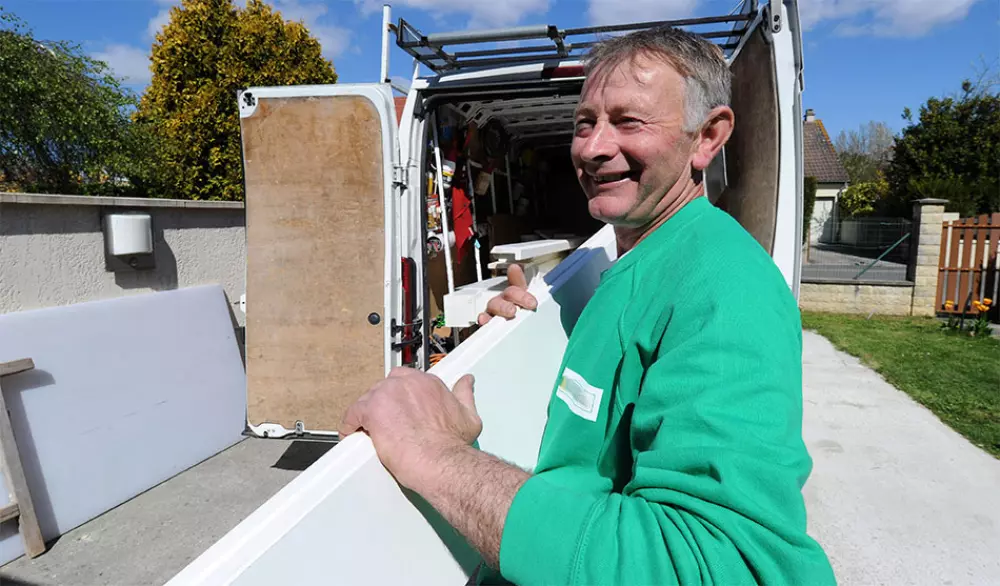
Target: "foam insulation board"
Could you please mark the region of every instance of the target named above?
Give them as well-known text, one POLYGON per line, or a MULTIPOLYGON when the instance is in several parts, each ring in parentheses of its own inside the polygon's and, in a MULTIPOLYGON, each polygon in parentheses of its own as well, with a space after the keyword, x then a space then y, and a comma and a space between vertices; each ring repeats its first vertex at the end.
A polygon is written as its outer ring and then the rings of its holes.
POLYGON ((457 288, 454 292, 444 295, 444 307, 445 325, 449 327, 467 327, 477 323, 478 315, 485 310, 490 299, 502 293, 507 286, 507 277, 495 277, 457 288))
POLYGON ((581 238, 572 238, 570 239, 549 239, 499 245, 492 248, 490 252, 493 257, 499 260, 520 261, 574 249, 585 240, 581 238))
MULTIPOLYGON (((269 586, 277 582, 310 583, 396 583, 462 586, 480 562, 479 555, 418 496, 400 488, 381 465, 368 437, 355 433, 336 446, 168 582, 168 586, 269 586)), ((477 377, 476 401, 485 427, 479 441, 480 448, 527 468, 534 468, 546 418, 547 408, 569 332, 599 282, 601 273, 612 264, 616 250, 613 232, 607 227, 581 246, 565 262, 529 287, 540 302, 536 312, 521 311, 514 320, 493 319, 430 371, 450 385, 469 371, 477 377)))
MULTIPOLYGON (((2 385, 25 473, 44 538, 53 539, 241 440, 245 424, 246 403, 245 374, 224 289, 214 285, 0 315, 0 362, 32 357, 36 369, 3 379, 2 385)), ((15 522, 0 524, 0 564, 19 557, 24 551, 15 522)), ((8 502, 7 489, 0 477, 0 506, 8 502)))

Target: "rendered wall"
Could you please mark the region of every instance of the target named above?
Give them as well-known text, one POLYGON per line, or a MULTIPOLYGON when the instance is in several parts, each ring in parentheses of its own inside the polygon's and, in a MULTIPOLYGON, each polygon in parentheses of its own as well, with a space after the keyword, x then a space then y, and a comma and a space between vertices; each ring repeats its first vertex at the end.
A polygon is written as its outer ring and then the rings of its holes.
MULTIPOLYGON (((220 284, 232 304, 244 293, 245 257, 244 214, 242 203, 43 195, 0 194, 0 314, 5 313, 200 285, 220 284), (105 266, 102 213, 125 210, 148 212, 152 216, 155 268, 150 270, 110 272, 105 266)), ((243 313, 234 310, 235 319, 242 325, 243 313)))

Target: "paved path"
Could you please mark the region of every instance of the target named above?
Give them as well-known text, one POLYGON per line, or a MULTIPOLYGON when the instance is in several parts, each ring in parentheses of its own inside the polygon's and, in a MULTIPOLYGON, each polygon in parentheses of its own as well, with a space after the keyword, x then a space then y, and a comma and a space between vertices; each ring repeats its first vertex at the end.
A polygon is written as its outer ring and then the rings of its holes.
POLYGON ((1000 463, 943 424, 930 412, 849 355, 836 351, 826 339, 809 332, 804 332, 804 437, 814 461, 814 471, 805 489, 810 532, 823 545, 831 559, 841 585, 1000 585, 1000 463))

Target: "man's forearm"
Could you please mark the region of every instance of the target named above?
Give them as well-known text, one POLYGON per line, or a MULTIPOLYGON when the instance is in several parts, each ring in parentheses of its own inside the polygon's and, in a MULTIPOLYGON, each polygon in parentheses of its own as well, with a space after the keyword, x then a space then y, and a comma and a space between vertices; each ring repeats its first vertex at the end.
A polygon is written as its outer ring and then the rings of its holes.
POLYGON ((410 487, 430 503, 483 557, 486 563, 495 569, 499 569, 499 553, 504 524, 508 511, 518 490, 531 475, 527 472, 470 446, 461 446, 446 451, 434 458, 419 486, 410 487))

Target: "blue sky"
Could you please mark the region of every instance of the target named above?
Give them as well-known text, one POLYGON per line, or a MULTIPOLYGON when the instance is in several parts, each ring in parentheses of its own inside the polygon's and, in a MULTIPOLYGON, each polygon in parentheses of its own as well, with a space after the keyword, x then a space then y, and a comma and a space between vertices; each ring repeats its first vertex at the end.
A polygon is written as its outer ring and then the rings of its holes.
MULTIPOLYGON (((843 129, 852 129, 871 120, 884 121, 897 131, 905 125, 900 114, 906 105, 916 110, 926 98, 956 91, 962 79, 971 75, 980 59, 994 63, 1000 58, 1000 3, 995 0, 799 0, 804 28, 806 90, 803 97, 806 108, 814 108, 833 136, 843 129)), ((394 19, 402 16, 425 32, 545 23, 566 27, 622 21, 638 21, 727 13, 737 0, 394 0, 394 19)), ((148 55, 155 31, 165 23, 169 8, 180 0, 0 0, 4 8, 26 20, 39 38, 74 41, 93 55, 106 61, 140 93, 148 81, 148 55)), ((342 82, 376 82, 379 68, 381 4, 379 0, 270 0, 288 19, 304 21, 323 46, 325 55, 333 60, 342 82)), ((409 57, 393 46, 391 74, 408 79, 411 69, 409 57)))

